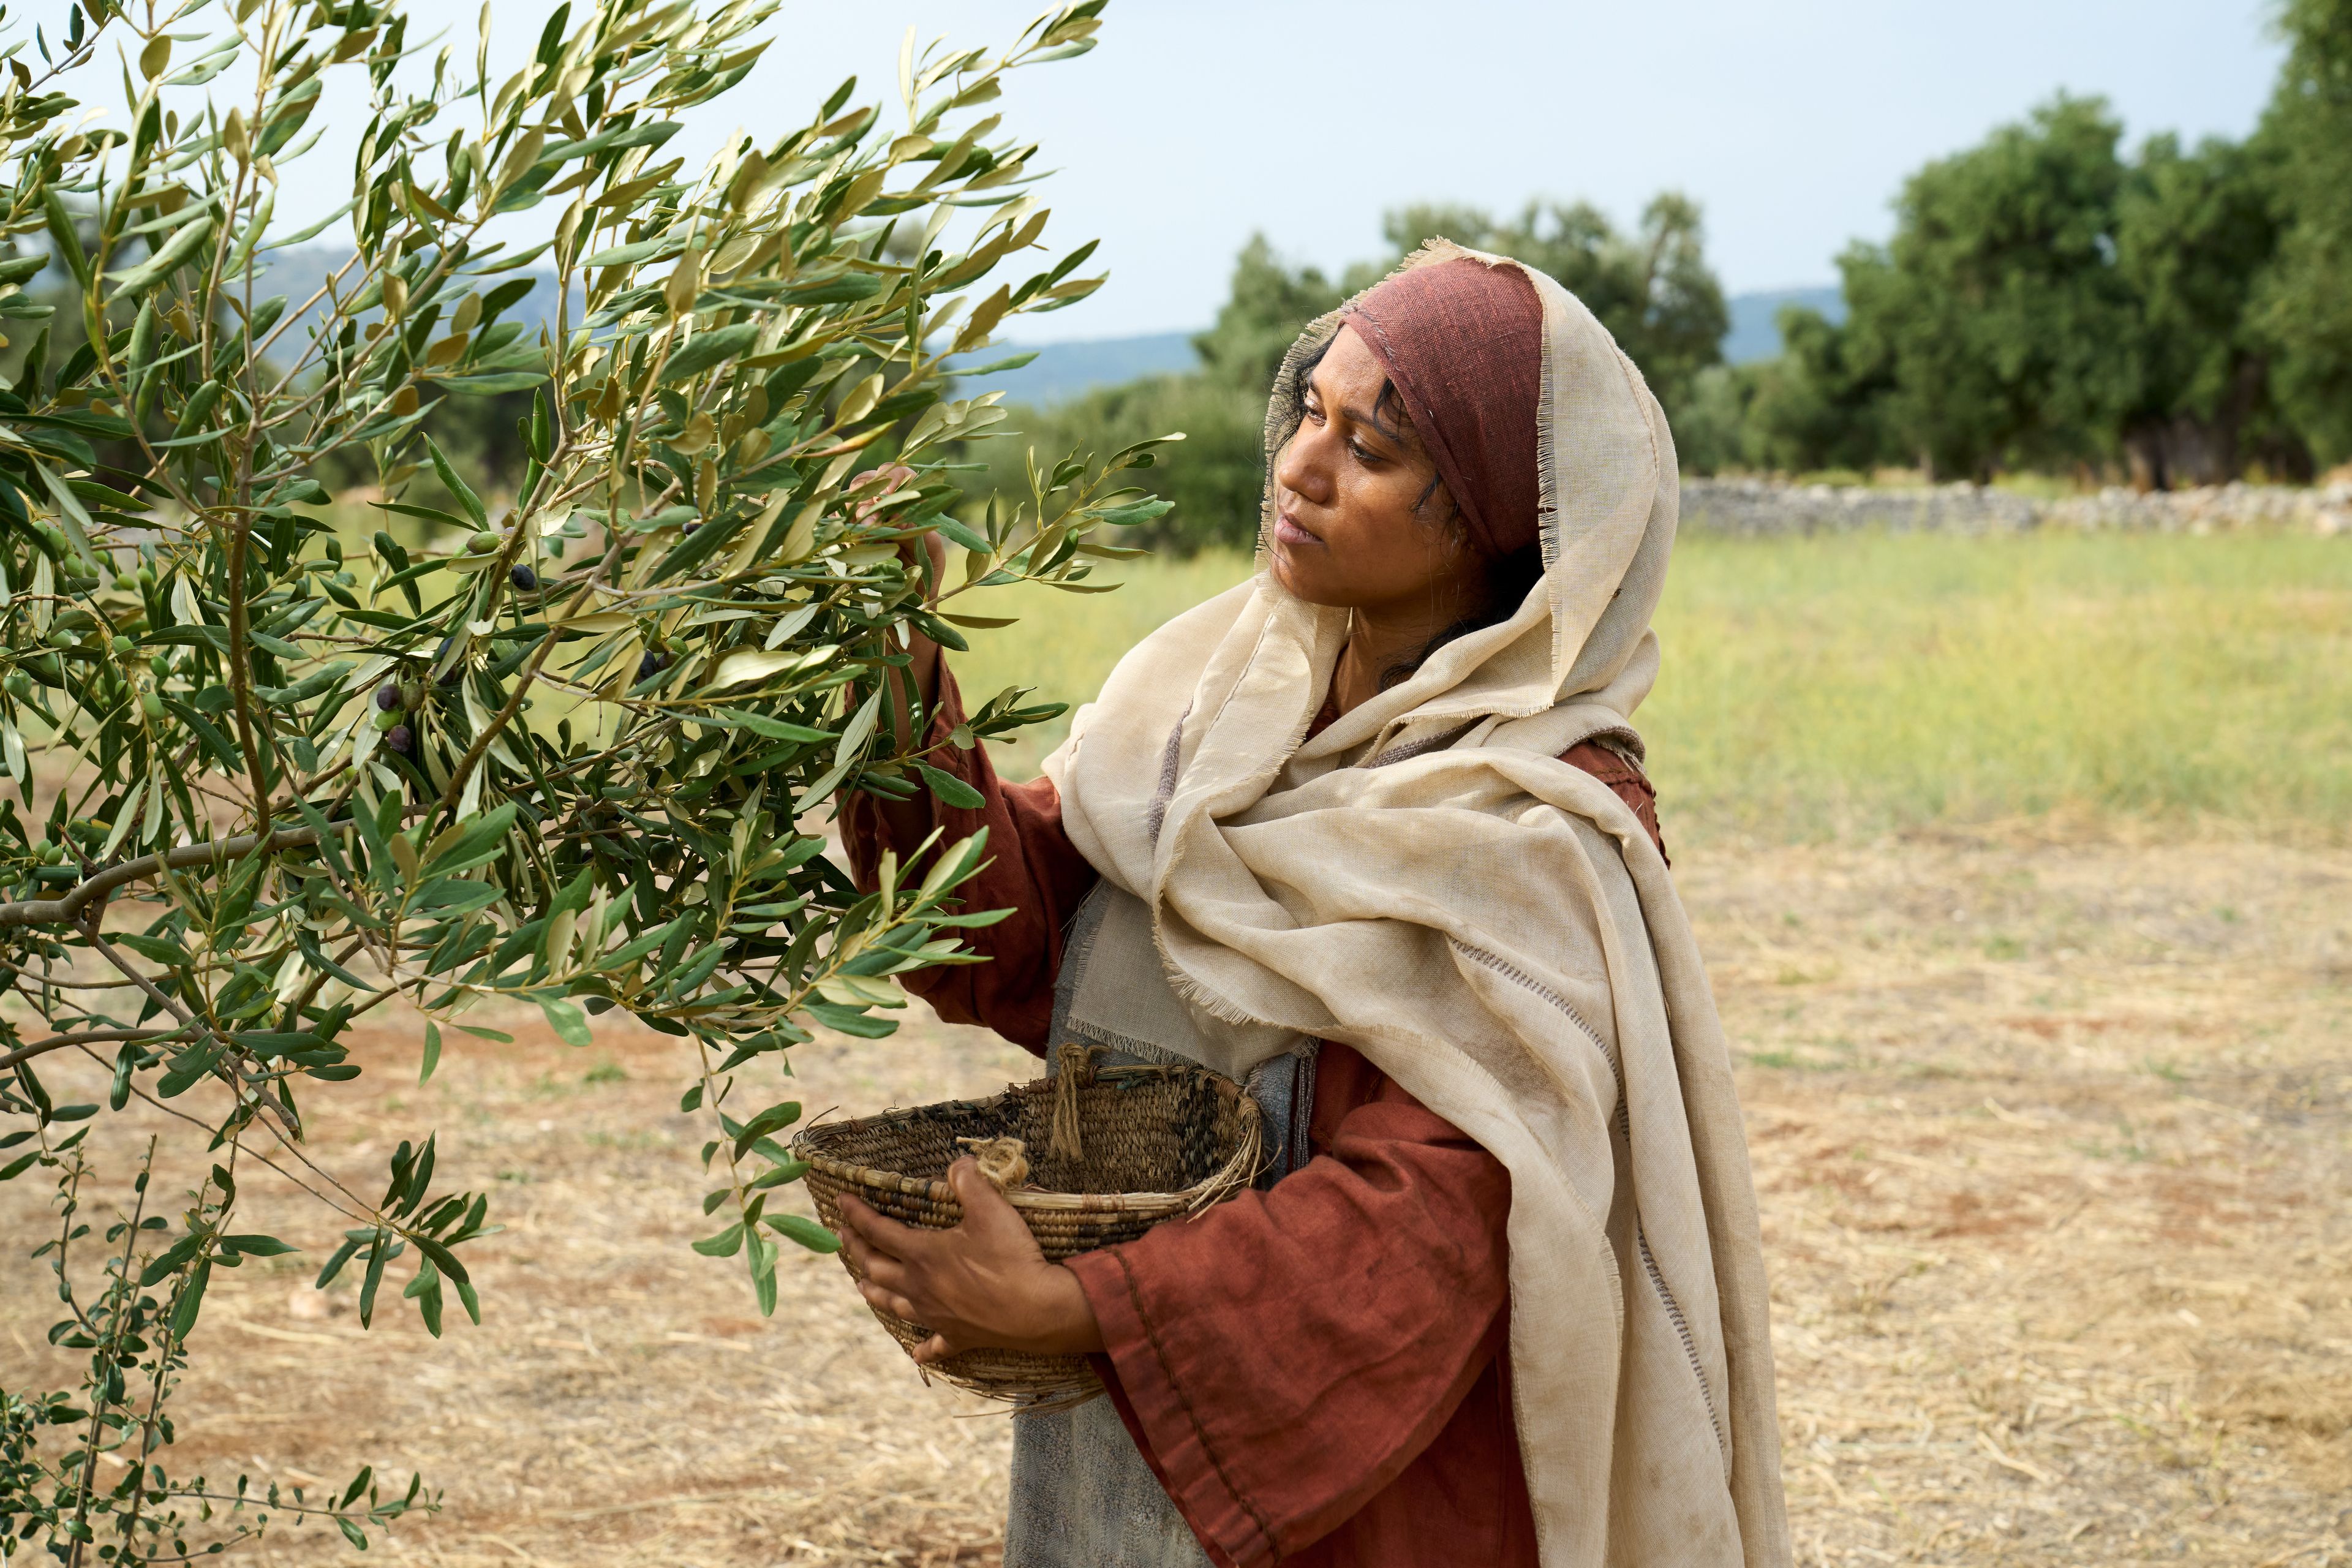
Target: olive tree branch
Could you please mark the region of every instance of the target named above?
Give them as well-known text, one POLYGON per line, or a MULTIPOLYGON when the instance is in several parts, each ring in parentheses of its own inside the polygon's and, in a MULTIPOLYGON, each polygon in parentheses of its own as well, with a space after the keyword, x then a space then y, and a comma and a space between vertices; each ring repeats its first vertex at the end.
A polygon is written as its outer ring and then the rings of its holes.
POLYGON ((0 1056, 0 1069, 5 1069, 54 1050, 89 1045, 121 1042, 144 1042, 172 1039, 188 1032, 184 1026, 181 1029, 160 1031, 146 1029, 108 1029, 55 1036, 27 1044, 0 1056))
MULTIPOLYGON (((562 631, 589 606, 595 584, 593 574, 562 621, 551 622, 526 669, 520 671, 507 700, 474 737, 467 749, 451 771, 449 781, 436 809, 454 816, 471 771, 478 764, 492 742, 520 711, 540 673, 560 642, 562 631)), ((526 525, 518 520, 494 572, 504 574, 528 532, 526 525)), ((620 560, 623 552, 616 540, 598 569, 606 572, 620 560)), ((494 579, 486 615, 495 613, 499 583, 494 579)), ((551 458, 563 456, 559 449, 551 458)))
MULTIPOLYGON (((97 873, 58 899, 21 900, 0 904, 0 928, 37 925, 72 925, 79 923, 84 907, 123 885, 164 872, 221 864, 250 853, 266 841, 268 851, 315 845, 320 837, 316 828, 304 826, 277 828, 267 834, 247 834, 142 857, 97 873)), ((348 826, 348 821, 329 823, 331 828, 348 826)))
MULTIPOLYGON (((140 974, 100 932, 94 917, 85 922, 81 934, 89 945, 143 991, 153 1002, 182 1022, 184 1029, 199 1029, 224 1047, 231 1044, 210 1016, 199 1018, 192 1010, 174 1000, 147 977, 140 974)), ((298 1139, 300 1131, 292 1122, 291 1114, 238 1073, 231 1061, 216 1063, 215 1073, 234 1088, 250 1094, 249 1103, 264 1109, 298 1139)))

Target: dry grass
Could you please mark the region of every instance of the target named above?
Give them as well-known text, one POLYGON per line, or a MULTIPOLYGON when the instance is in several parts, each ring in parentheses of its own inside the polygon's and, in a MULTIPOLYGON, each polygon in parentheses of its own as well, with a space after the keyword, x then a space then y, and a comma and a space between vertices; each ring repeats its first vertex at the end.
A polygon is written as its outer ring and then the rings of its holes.
MULTIPOLYGON (((2289 1568, 2352 1562, 2352 1055, 2343 1031, 2352 977, 2352 854, 2231 844, 2032 842, 2016 836, 1688 854, 1680 871, 1738 1049, 1773 1263, 1789 1483, 1802 1563, 2135 1563, 2187 1560, 2289 1568)), ((438 1125, 448 1181, 489 1186, 508 1230, 475 1249, 488 1321, 435 1345, 396 1310, 361 1335, 345 1289, 309 1292, 315 1255, 216 1278, 183 1411, 182 1463, 299 1481, 418 1465, 447 1495, 442 1514, 406 1524, 376 1552, 427 1563, 993 1563, 1008 1440, 1004 1423, 918 1381, 824 1258, 787 1258, 779 1313, 761 1322, 736 1265, 692 1255, 700 1125, 674 1112, 681 1064, 665 1038, 608 1027, 583 1052, 526 1029, 515 1047, 454 1047, 429 1089, 414 1088, 415 1041, 394 1028, 369 1037, 365 1079, 316 1100, 320 1157, 348 1177, 375 1181, 394 1139, 438 1125)), ((796 1062, 806 1104, 862 1109, 990 1088, 1027 1068, 993 1037, 927 1025, 887 1043, 812 1047, 796 1062)), ((51 1304, 21 1245, 41 1223, 37 1187, 0 1188, 0 1382, 55 1384, 72 1371, 42 1344, 51 1304)), ((314 1208, 253 1184, 254 1218, 314 1247, 332 1232, 314 1208)), ((344 1550, 315 1529, 278 1537, 256 1561, 318 1561, 344 1550)))
POLYGON ((2352 1231, 2337 1201, 2352 1171, 2352 1063, 2342 1025, 2352 973, 2352 858, 2250 846, 1990 845, 1912 844, 1900 854, 1787 849, 1690 868, 1684 889, 1699 915, 1734 1039, 1749 1054, 1745 1089, 1774 1276, 1787 1469, 1801 1562, 2321 1563, 2352 1552, 2352 1231))

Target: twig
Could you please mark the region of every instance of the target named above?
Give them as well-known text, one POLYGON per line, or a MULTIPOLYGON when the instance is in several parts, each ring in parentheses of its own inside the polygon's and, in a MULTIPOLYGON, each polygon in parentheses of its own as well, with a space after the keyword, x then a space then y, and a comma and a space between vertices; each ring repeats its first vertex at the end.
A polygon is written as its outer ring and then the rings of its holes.
MULTIPOLYGON (((479 765, 491 742, 518 713, 559 641, 561 632, 593 602, 593 592, 584 592, 562 621, 551 621, 529 666, 520 672, 507 700, 474 737, 468 748, 454 767, 436 810, 455 816, 468 775, 479 765)), ((518 550, 527 530, 519 517, 498 570, 502 573, 518 550)), ((616 542, 598 569, 599 574, 618 562, 621 552, 616 542)), ((495 613, 498 583, 493 582, 488 615, 495 613)), ((593 574, 584 586, 593 591, 596 582, 593 574)))
POLYGON ((162 1031, 136 1029, 113 1029, 56 1036, 34 1042, 0 1055, 0 1070, 54 1050, 93 1044, 170 1039, 187 1031, 183 1029, 162 1031))
POLYGON ((1977 1434, 1979 1445, 1996 1464, 2044 1484, 2055 1484, 2057 1478, 2040 1467, 2014 1457, 2002 1450, 1989 1433, 1980 1429, 1977 1434))
MULTIPOLYGON (((79 923, 80 912, 87 904, 119 887, 162 872, 219 863, 250 854, 261 841, 260 835, 242 835, 139 858, 95 874, 59 899, 23 900, 0 904, 0 928, 28 925, 79 923)), ((278 828, 268 835, 271 850, 315 845, 320 837, 317 829, 305 826, 278 828)), ((349 826, 348 822, 330 823, 331 828, 349 826)))
MULTIPOLYGON (((111 944, 104 941, 92 920, 82 933, 92 948, 130 979, 156 1004, 182 1022, 184 1028, 197 1028, 225 1045, 231 1044, 208 1019, 197 1019, 194 1014, 134 969, 111 944)), ((267 1110, 293 1137, 299 1139, 300 1131, 284 1107, 242 1079, 229 1062, 224 1061, 214 1069, 235 1089, 251 1091, 252 1103, 267 1110)))
MULTIPOLYGON (((81 1494, 75 1518, 75 1544, 71 1563, 79 1563, 81 1544, 89 1537, 85 1522, 95 1497, 93 1484, 108 1401, 103 1387, 95 1387, 88 1433, 85 1437, 86 1456, 79 1488, 81 1494)), ((130 1265, 142 1230, 147 1184, 143 1179, 139 1184, 131 1225, 125 1226, 122 1256, 116 1277, 119 1282, 113 1316, 103 1342, 108 1348, 119 1350, 122 1334, 123 1317, 136 1293, 131 1285, 130 1265)), ((152 1172, 157 1138, 151 1134, 142 1173, 152 1172)), ((58 1260, 62 1280, 63 1255, 58 1260)), ((159 1374, 163 1357, 158 1356, 159 1374)))

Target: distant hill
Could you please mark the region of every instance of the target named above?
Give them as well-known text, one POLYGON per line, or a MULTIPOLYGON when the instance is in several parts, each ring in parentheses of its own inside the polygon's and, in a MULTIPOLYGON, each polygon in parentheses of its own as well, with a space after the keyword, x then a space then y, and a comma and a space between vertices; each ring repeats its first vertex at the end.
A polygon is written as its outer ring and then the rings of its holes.
MULTIPOLYGON (((1172 332, 1034 345, 1038 357, 1023 369, 990 377, 990 385, 1003 388, 1010 401, 1050 405, 1097 386, 1114 384, 1150 375, 1187 372, 1198 365, 1189 333, 1172 332)), ((1731 326, 1722 343, 1727 362, 1739 363, 1774 357, 1781 350, 1775 315, 1784 304, 1810 306, 1834 321, 1843 321, 1845 308, 1838 287, 1821 286, 1742 293, 1728 299, 1731 326)), ((1032 345, 1007 344, 1016 351, 1032 345)))
POLYGON ((1833 285, 1741 293, 1727 299, 1731 325, 1721 345, 1726 361, 1735 364, 1778 356, 1782 345, 1776 322, 1777 312, 1785 305, 1807 306, 1818 310, 1834 323, 1844 321, 1845 309, 1840 288, 1833 285))
MULTIPOLYGON (((284 295, 291 306, 308 300, 352 256, 350 249, 324 244, 310 244, 267 253, 265 264, 257 273, 255 287, 257 300, 274 295, 284 295)), ((532 279, 535 288, 506 313, 506 319, 523 321, 528 326, 543 321, 551 322, 556 290, 553 272, 534 267, 482 279, 478 286, 486 289, 517 277, 532 279)), ((289 338, 299 342, 303 329, 298 325, 289 338)), ((321 307, 309 313, 314 321, 320 315, 321 307)))
MULTIPOLYGON (((1116 384, 1157 374, 1188 372, 1198 366, 1189 332, 1171 332, 1034 345, 1037 358, 1022 369, 989 377, 988 386, 1005 390, 1008 401, 1051 405, 1097 386, 1116 384)), ((1003 346, 1009 352, 1021 352, 1034 346, 1013 343, 1003 346)), ((1004 357, 992 349, 989 357, 1004 357)))

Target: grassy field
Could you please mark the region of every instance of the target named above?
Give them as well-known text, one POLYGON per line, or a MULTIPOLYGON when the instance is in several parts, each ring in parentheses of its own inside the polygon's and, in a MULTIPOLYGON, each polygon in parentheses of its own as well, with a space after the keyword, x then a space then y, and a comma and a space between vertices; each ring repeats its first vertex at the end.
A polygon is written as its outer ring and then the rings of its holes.
MULTIPOLYGON (((2033 816, 2115 819, 2343 841, 2352 806, 2352 540, 2283 535, 2187 536, 2043 534, 1990 538, 1866 535, 1761 540, 1696 537, 1681 543, 1657 623, 1665 651, 1663 679, 1639 716, 1667 811, 1685 831, 1786 843, 2033 816)), ((1244 557, 1138 563, 1120 593, 1084 597, 1022 587, 979 595, 987 613, 1022 615, 1017 627, 981 634, 956 667, 975 695, 1022 680, 1063 701, 1088 700, 1120 652, 1170 616, 1248 574, 1244 557)), ((1060 727, 1003 754, 1008 772, 1029 773, 1060 727)))

